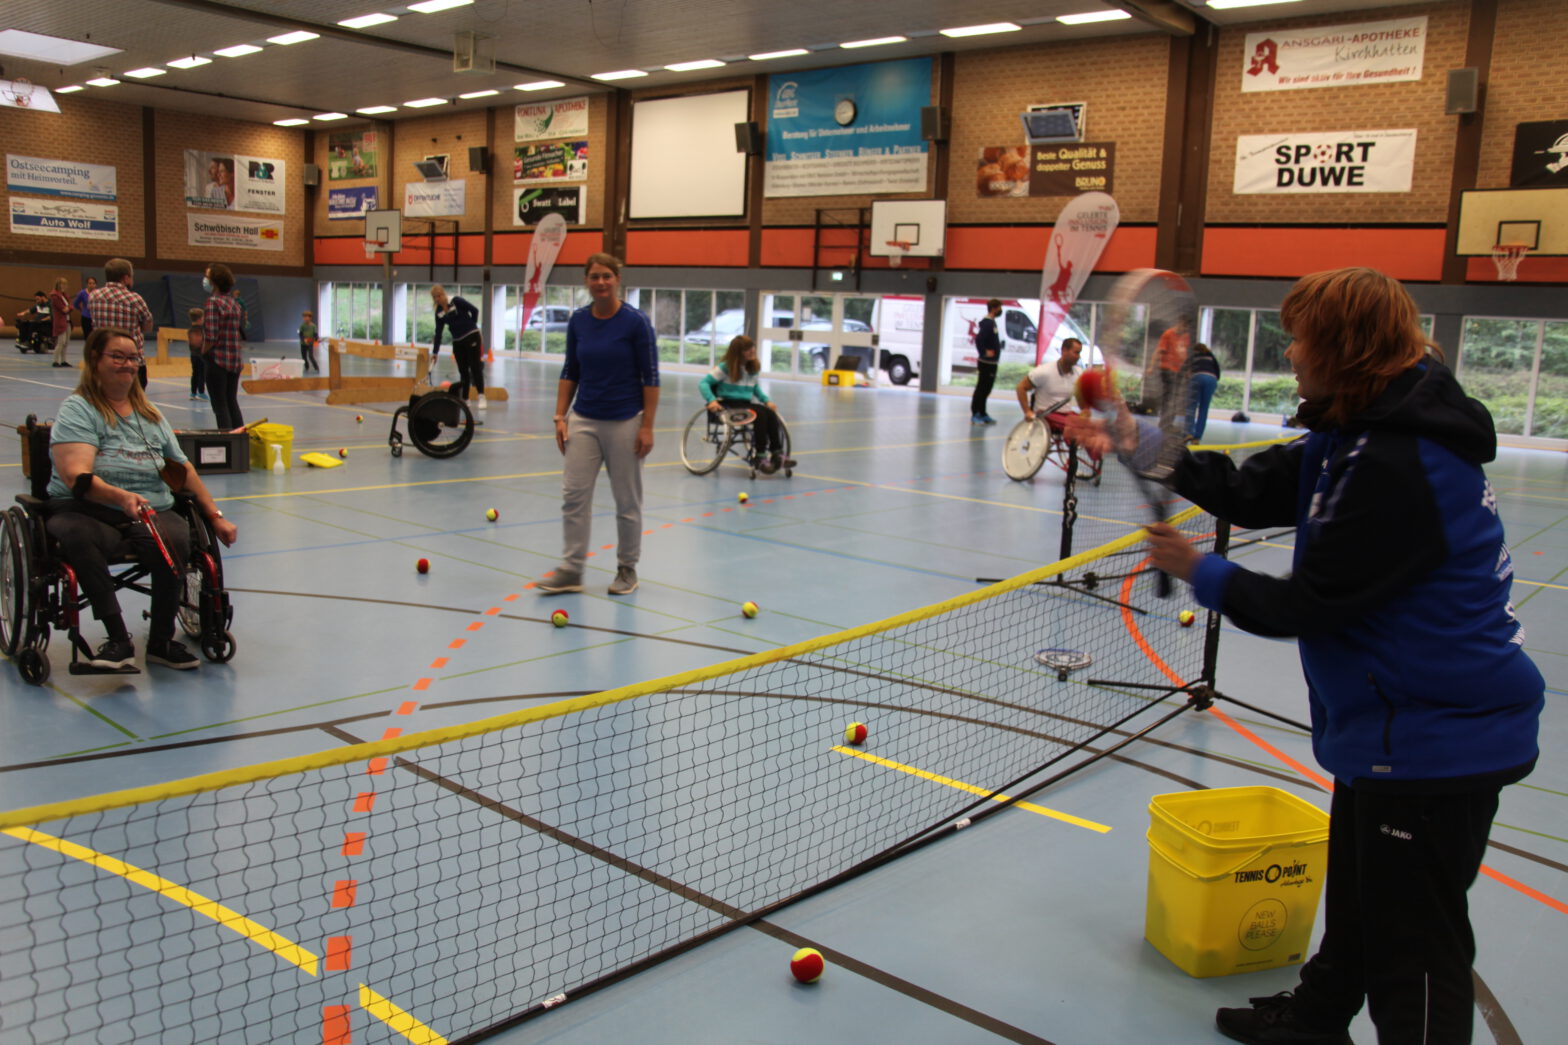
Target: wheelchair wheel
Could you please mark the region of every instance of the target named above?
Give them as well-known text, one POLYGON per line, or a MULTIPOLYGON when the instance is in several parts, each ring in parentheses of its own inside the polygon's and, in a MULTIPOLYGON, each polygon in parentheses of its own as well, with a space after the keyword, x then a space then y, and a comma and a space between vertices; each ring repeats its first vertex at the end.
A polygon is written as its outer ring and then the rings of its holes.
POLYGON ((700 408, 690 420, 684 430, 680 450, 682 462, 688 471, 696 475, 709 474, 724 460, 734 436, 734 429, 719 416, 712 415, 706 408, 700 408))
POLYGON ((15 654, 29 625, 31 614, 31 603, 29 588, 32 569, 28 518, 21 509, 14 507, 0 514, 0 652, 7 656, 15 654))
MULTIPOLYGON (((786 462, 792 460, 792 449, 790 436, 783 418, 775 414, 782 455, 786 462)), ((792 477, 793 468, 786 463, 783 471, 786 478, 792 477)))
POLYGON ((29 647, 20 651, 16 657, 19 672, 24 681, 32 685, 42 685, 49 678, 51 671, 51 664, 38 648, 29 647))
POLYGON ((203 637, 200 641, 201 651, 208 661, 212 663, 225 663, 232 659, 237 649, 237 643, 230 631, 225 630, 219 634, 203 637))
POLYGON ((1038 419, 1032 420, 1025 419, 1020 421, 1009 433, 1003 448, 1003 467, 1007 475, 1016 481, 1024 481, 1032 478, 1043 465, 1051 445, 1051 433, 1046 423, 1038 419))
MULTIPOLYGON (((180 626, 187 636, 198 640, 205 654, 209 641, 225 636, 232 619, 232 610, 224 584, 220 550, 210 522, 198 512, 192 511, 188 517, 191 534, 191 553, 186 568, 177 616, 180 626)), ((219 661, 209 654, 207 659, 222 662, 232 656, 233 638, 229 638, 229 653, 219 661)))
MULTIPOLYGON (((408 433, 416 448, 426 455, 435 458, 448 458, 461 453, 472 440, 474 429, 473 417, 466 402, 446 392, 431 392, 417 398, 408 408, 408 433)), ((394 443, 394 455, 401 448, 394 443)))

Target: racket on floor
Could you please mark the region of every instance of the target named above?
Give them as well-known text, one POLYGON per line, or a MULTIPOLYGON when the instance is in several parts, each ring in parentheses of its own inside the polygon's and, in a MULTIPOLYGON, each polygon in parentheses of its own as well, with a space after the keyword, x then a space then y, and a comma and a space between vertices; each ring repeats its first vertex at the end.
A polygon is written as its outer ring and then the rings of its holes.
MULTIPOLYGON (((1116 373, 1117 385, 1126 395, 1127 410, 1112 424, 1117 460, 1131 472, 1145 497, 1154 521, 1165 521, 1167 492, 1163 486, 1186 451, 1189 390, 1188 356, 1196 325, 1197 306, 1187 280, 1164 269, 1139 269, 1122 276, 1115 284, 1105 314, 1100 345, 1107 366, 1116 373)), ((1170 595, 1170 577, 1161 571, 1155 583, 1160 598, 1170 595)))

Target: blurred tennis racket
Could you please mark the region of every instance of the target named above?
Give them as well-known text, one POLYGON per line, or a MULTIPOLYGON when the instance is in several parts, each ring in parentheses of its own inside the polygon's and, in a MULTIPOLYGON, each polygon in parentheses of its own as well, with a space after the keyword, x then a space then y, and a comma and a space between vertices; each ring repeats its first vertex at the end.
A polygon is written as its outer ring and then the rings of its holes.
MULTIPOLYGON (((1137 396, 1130 395, 1111 423, 1116 459, 1133 474, 1156 522, 1165 520, 1168 494, 1163 484, 1186 452, 1189 391, 1188 356, 1198 313, 1194 296, 1185 278, 1163 269, 1139 269, 1122 276, 1114 286, 1101 328, 1100 345, 1107 366, 1116 374, 1116 385, 1126 393, 1137 388, 1137 396)), ((1170 578, 1161 571, 1155 583, 1160 598, 1170 595, 1170 578)))

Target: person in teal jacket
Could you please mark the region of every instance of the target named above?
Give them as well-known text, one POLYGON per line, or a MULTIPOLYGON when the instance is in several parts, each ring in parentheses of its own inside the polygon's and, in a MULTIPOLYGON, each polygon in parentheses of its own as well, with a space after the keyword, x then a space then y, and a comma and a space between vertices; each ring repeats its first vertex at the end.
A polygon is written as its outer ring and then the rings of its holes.
POLYGON ((768 475, 782 467, 794 468, 796 462, 783 456, 776 405, 769 398, 758 382, 760 368, 755 341, 744 335, 738 335, 730 341, 723 364, 715 367, 701 379, 700 389, 709 411, 716 413, 723 409, 749 409, 754 401, 768 409, 757 410, 753 428, 754 449, 762 460, 758 469, 768 475))

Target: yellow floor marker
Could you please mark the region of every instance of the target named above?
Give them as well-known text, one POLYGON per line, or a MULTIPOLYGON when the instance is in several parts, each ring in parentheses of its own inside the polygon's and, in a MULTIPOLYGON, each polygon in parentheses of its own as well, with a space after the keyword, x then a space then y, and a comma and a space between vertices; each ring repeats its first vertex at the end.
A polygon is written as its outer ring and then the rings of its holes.
POLYGON ((420 1022, 407 1012, 392 1002, 378 994, 366 985, 361 983, 359 1001, 362 1008, 415 1045, 447 1045, 447 1039, 420 1022))

